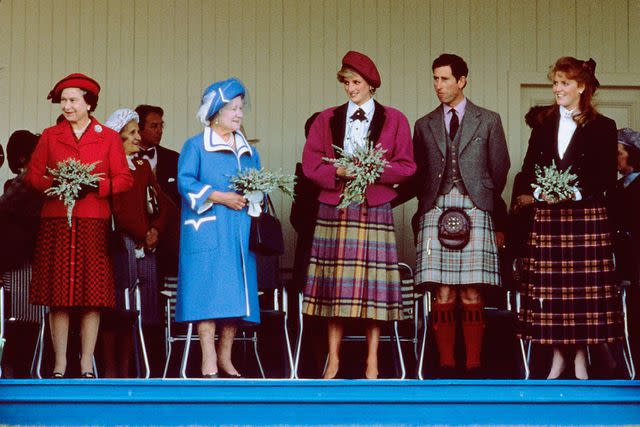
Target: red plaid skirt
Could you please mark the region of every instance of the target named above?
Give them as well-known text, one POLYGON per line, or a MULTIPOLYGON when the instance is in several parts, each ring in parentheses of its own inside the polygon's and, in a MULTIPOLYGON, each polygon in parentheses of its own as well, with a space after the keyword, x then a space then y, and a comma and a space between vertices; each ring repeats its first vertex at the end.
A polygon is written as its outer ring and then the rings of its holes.
POLYGON ((543 344, 593 344, 613 341, 622 337, 622 319, 620 293, 615 283, 612 243, 606 209, 601 204, 594 202, 584 202, 537 208, 528 241, 528 257, 524 260, 523 279, 523 294, 521 314, 524 338, 543 344))
POLYGON ((83 218, 74 218, 70 229, 66 218, 42 218, 34 255, 32 279, 29 298, 31 304, 59 307, 115 307, 115 294, 111 263, 108 253, 108 221, 103 219, 83 218))

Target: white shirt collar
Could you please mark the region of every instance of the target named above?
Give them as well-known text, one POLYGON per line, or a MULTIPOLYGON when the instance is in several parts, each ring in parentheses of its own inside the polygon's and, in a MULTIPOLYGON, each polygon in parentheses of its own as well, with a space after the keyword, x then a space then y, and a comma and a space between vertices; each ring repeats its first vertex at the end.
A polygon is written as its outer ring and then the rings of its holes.
POLYGON ((348 119, 354 114, 357 109, 362 108, 364 111, 368 121, 371 121, 375 107, 375 104, 373 98, 371 98, 361 106, 359 106, 350 100, 348 103, 347 114, 348 119))
MULTIPOLYGON (((233 148, 221 137, 209 127, 204 127, 204 149, 209 152, 226 151, 234 152, 233 148)), ((250 156, 253 156, 253 151, 245 137, 240 131, 237 131, 233 134, 235 138, 237 153, 238 158, 245 153, 249 153, 250 156)))
POLYGON ((572 110, 569 110, 563 106, 559 106, 560 114, 561 118, 570 119, 574 116, 578 114, 579 114, 579 110, 576 108, 572 110))

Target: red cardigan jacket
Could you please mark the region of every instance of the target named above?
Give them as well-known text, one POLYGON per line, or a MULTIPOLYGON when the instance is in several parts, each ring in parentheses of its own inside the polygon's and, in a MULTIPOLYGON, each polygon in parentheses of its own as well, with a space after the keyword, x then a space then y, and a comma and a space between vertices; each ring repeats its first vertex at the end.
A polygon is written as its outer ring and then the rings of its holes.
MULTIPOLYGON (((76 140, 69 122, 65 121, 55 126, 45 129, 31 158, 26 175, 26 180, 34 189, 43 192, 52 186, 52 177, 46 168, 57 169, 57 163, 72 157, 84 163, 92 163, 99 161, 95 168, 93 173, 103 173, 103 178, 98 185, 98 191, 90 193, 84 198, 77 201, 73 210, 73 216, 79 218, 96 218, 107 219, 111 216, 110 201, 110 195, 129 190, 134 182, 126 160, 120 136, 114 131, 99 123, 93 116, 91 122, 79 141, 76 140)), ((66 208, 61 200, 57 197, 47 197, 41 212, 41 217, 66 217, 66 208)))
MULTIPOLYGON (((405 181, 415 173, 416 167, 413 158, 413 148, 410 127, 406 118, 401 112, 393 108, 383 106, 375 101, 375 108, 370 129, 370 139, 382 145, 383 149, 387 150, 384 156, 389 163, 377 182, 368 187, 365 194, 368 206, 377 206, 392 201, 397 195, 394 185, 405 181)), ((303 151, 302 164, 304 174, 321 188, 319 199, 323 203, 334 205, 339 203, 344 181, 337 178, 335 165, 321 159, 324 157, 335 158, 336 154, 332 144, 342 148, 345 133, 347 104, 325 110, 318 115, 311 128, 303 151)))
POLYGON ((170 221, 176 222, 177 218, 177 209, 171 200, 161 189, 149 164, 146 160, 133 159, 133 163, 136 168, 133 172, 134 182, 131 190, 113 195, 113 211, 117 229, 128 235, 138 244, 143 244, 148 230, 153 227, 158 230, 161 239, 170 221), (158 215, 152 218, 147 212, 146 192, 149 184, 156 190, 159 210, 158 215))

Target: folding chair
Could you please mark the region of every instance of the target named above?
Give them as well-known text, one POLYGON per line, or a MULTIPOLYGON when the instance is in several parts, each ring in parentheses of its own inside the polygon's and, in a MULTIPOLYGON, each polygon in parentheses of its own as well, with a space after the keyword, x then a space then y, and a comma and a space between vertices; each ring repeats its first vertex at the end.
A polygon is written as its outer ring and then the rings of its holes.
MULTIPOLYGON (((415 297, 414 290, 413 271, 407 264, 399 263, 403 290, 403 296, 408 296, 403 301, 403 310, 409 319, 401 322, 396 320, 391 323, 391 333, 389 334, 380 336, 380 342, 384 342, 395 343, 396 351, 399 367, 399 379, 406 379, 406 368, 401 343, 406 342, 412 343, 414 348, 414 355, 417 356, 418 335, 417 312, 418 302, 415 297), (404 326, 410 323, 409 332, 401 335, 400 330, 401 323, 404 326)), ((298 334, 296 342, 296 346, 294 366, 294 378, 299 378, 298 372, 302 347, 302 338, 304 327, 304 318, 302 313, 303 301, 304 297, 301 290, 298 294, 298 334)), ((362 335, 345 334, 342 339, 343 342, 366 342, 366 337, 362 335)), ((402 331, 406 331, 406 326, 402 331)))
MULTIPOLYGON (((187 378, 187 367, 190 350, 191 340, 199 340, 198 336, 193 330, 193 323, 183 324, 175 324, 175 311, 177 284, 177 277, 166 277, 164 281, 164 289, 162 293, 166 298, 165 313, 165 339, 167 356, 163 374, 163 378, 167 377, 174 342, 184 342, 184 348, 180 365, 180 378, 187 378)), ((288 318, 287 309, 288 302, 286 290, 281 285, 272 289, 260 289, 262 296, 271 296, 271 298, 262 298, 261 305, 261 321, 274 318, 281 321, 290 374, 290 378, 293 378, 293 359, 287 325, 288 318), (269 300, 273 303, 265 308, 265 302, 269 300)), ((262 378, 266 378, 258 348, 259 326, 240 327, 234 341, 239 342, 251 342, 258 368, 262 378)))

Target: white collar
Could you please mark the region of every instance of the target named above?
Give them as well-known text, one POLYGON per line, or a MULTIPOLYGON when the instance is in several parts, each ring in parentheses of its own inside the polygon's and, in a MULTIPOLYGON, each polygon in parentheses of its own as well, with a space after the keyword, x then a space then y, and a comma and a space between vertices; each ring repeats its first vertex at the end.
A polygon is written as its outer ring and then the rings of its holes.
POLYGON ((570 119, 574 116, 578 114, 579 114, 579 112, 578 108, 576 108, 572 110, 568 110, 568 109, 561 105, 559 108, 561 118, 570 119))
POLYGON ((368 120, 371 120, 372 114, 375 108, 375 104, 372 97, 361 106, 359 106, 352 101, 350 99, 348 103, 347 113, 347 117, 351 117, 357 109, 362 108, 368 120))
MULTIPOLYGON (((204 127, 204 149, 209 152, 226 151, 234 152, 230 145, 225 141, 215 132, 209 127, 204 127)), ((253 151, 245 137, 239 130, 234 133, 237 151, 237 156, 239 157, 248 152, 250 156, 253 156, 253 151)))

